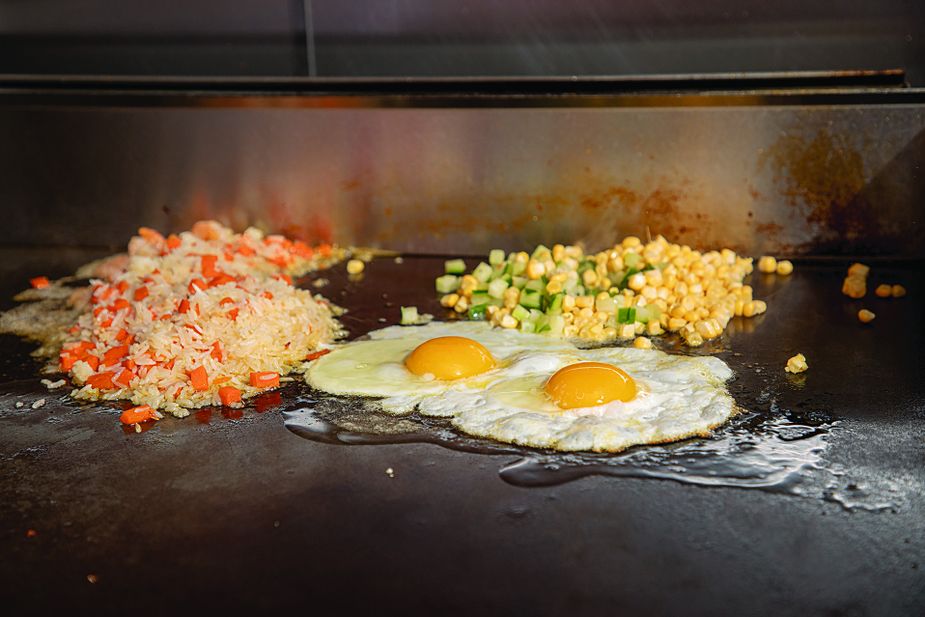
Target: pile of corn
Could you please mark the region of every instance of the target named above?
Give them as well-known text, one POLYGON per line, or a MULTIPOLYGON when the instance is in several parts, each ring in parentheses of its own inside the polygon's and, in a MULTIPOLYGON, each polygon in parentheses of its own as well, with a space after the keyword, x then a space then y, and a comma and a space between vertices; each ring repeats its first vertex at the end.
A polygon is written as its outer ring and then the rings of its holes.
MULTIPOLYGON (((437 279, 437 291, 443 293, 441 304, 473 319, 487 319, 497 326, 596 341, 677 332, 688 346, 699 346, 706 340, 720 336, 734 316, 754 317, 766 311, 767 303, 753 298, 753 289, 742 281, 753 270, 752 259, 740 257, 729 249, 701 253, 689 247, 671 243, 661 236, 647 243, 631 235, 612 248, 587 256, 579 246, 556 245, 549 249, 541 245, 530 254, 523 252, 506 255, 497 250, 492 252, 488 263, 482 263, 465 276, 448 262, 448 274, 437 279)), ((638 347, 648 346, 649 340, 638 340, 638 347)))

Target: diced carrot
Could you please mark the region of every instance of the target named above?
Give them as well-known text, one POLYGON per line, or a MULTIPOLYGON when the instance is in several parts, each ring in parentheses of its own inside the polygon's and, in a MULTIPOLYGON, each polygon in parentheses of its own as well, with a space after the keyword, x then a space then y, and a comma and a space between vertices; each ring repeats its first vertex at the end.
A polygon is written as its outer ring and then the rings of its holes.
POLYGON ((69 334, 76 334, 80 332, 80 327, 77 325, 75 325, 68 329, 69 334))
POLYGON ((212 346, 212 349, 210 355, 219 362, 223 361, 224 354, 220 342, 216 341, 212 346))
POLYGON ((305 243, 301 241, 295 241, 292 248, 292 252, 300 256, 305 258, 309 258, 313 256, 314 251, 310 246, 305 243))
POLYGON ((124 356, 128 354, 129 349, 128 345, 122 345, 113 347, 106 351, 103 356, 103 366, 110 366, 118 363, 124 356))
POLYGON ((278 387, 280 382, 279 379, 280 377, 278 373, 274 372, 250 372, 250 384, 255 387, 278 387))
POLYGON ((285 268, 291 263, 292 259, 287 255, 284 254, 266 258, 268 261, 281 268, 285 268))
POLYGON ((282 273, 284 274, 280 274, 275 277, 277 280, 281 280, 286 282, 287 284, 292 285, 293 282, 291 277, 289 275, 282 273))
POLYGON ((183 386, 181 386, 177 388, 177 389, 174 393, 173 398, 175 399, 179 398, 179 396, 183 389, 183 386))
POLYGON ((201 270, 206 279, 214 277, 217 273, 216 268, 217 256, 209 254, 201 256, 201 270))
POLYGON ((331 352, 331 349, 322 349, 315 352, 311 353, 306 356, 306 361, 311 361, 321 357, 331 352))
POLYGON ((124 280, 119 282, 116 286, 116 288, 120 294, 124 294, 127 289, 128 289, 129 285, 130 284, 126 281, 124 280))
POLYGON ((110 309, 114 312, 125 309, 130 309, 131 305, 129 301, 123 298, 117 298, 111 306, 110 309))
POLYGON ((189 311, 190 305, 188 299, 183 298, 179 303, 177 309, 178 312, 184 314, 189 311))
POLYGON ((204 290, 208 288, 208 284, 203 280, 198 278, 192 280, 188 287, 189 294, 193 294, 200 290, 204 290))
POLYGON ((269 300, 272 300, 274 296, 271 292, 267 291, 266 291, 261 294, 261 296, 269 300))
POLYGON ((326 257, 331 255, 332 249, 331 245, 325 243, 318 246, 317 249, 320 255, 326 257))
POLYGON ((174 367, 175 362, 176 358, 171 358, 171 359, 163 364, 164 367, 168 370, 172 370, 174 367))
POLYGON ((106 310, 106 307, 100 306, 93 310, 93 313, 94 317, 99 317, 99 316, 102 312, 106 310))
POLYGON ((124 388, 128 388, 134 375, 131 371, 127 370, 122 370, 114 380, 113 378, 113 383, 120 386, 124 388))
POLYGON ((170 234, 166 239, 166 244, 168 248, 172 250, 177 248, 181 245, 182 241, 180 237, 175 234, 170 234))
POLYGON ((124 329, 120 329, 115 336, 116 340, 121 342, 125 340, 129 336, 128 332, 124 329))
POLYGON ((127 425, 136 424, 154 419, 157 419, 154 409, 146 405, 133 407, 124 410, 120 416, 120 422, 127 425))
POLYGON ((192 233, 199 238, 205 240, 212 240, 216 239, 218 235, 217 224, 213 221, 197 221, 191 228, 192 233))
POLYGON ((228 274, 223 272, 219 272, 218 274, 210 279, 209 282, 210 287, 220 286, 225 284, 234 282, 235 278, 228 274))
POLYGON ((33 288, 37 289, 41 289, 46 288, 50 286, 50 282, 48 278, 44 276, 41 276, 30 279, 30 284, 33 288))
POLYGON ((247 257, 248 256, 253 256, 255 253, 254 249, 249 246, 245 244, 242 244, 237 247, 237 252, 242 255, 247 257))
POLYGON ((83 359, 90 367, 95 373, 99 367, 100 363, 100 359, 96 356, 92 355, 88 355, 87 357, 83 359))
POLYGON ((103 372, 105 373, 100 373, 89 376, 86 383, 92 387, 101 390, 111 390, 115 389, 113 382, 114 372, 103 372))
POLYGON ((149 291, 147 287, 142 286, 135 290, 133 297, 135 301, 141 301, 145 299, 149 295, 149 291))
POLYGON ((189 372, 190 382, 193 388, 198 391, 203 391, 209 389, 209 383, 208 374, 205 368, 201 366, 199 366, 189 372))
POLYGON ((70 371, 78 360, 78 358, 72 354, 66 351, 62 351, 59 356, 59 367, 62 372, 66 372, 70 371))
POLYGON ((126 370, 133 371, 136 367, 137 366, 134 360, 133 360, 129 358, 122 362, 122 365, 126 370))
POLYGON ((219 389, 219 396, 221 401, 224 406, 230 406, 241 402, 241 390, 231 386, 225 386, 219 389))
POLYGON ((219 301, 220 306, 224 306, 227 304, 233 304, 234 300, 231 298, 226 296, 219 301))
POLYGON ((236 321, 237 317, 239 313, 239 309, 238 308, 234 308, 230 310, 225 314, 233 321, 236 321))
POLYGON ((226 249, 223 254, 224 260, 230 262, 234 260, 234 255, 231 251, 226 249))
POLYGON ((218 385, 224 383, 225 383, 231 380, 231 377, 227 376, 223 376, 216 378, 211 382, 215 385, 218 385))

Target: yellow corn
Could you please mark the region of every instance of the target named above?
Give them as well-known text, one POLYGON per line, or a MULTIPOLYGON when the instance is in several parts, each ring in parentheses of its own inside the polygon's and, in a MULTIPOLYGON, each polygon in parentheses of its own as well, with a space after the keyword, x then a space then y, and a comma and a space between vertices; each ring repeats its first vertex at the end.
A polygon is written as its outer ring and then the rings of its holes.
POLYGON ((759 272, 766 273, 772 273, 776 272, 777 268, 777 261, 774 257, 770 256, 763 256, 759 258, 758 264, 758 268, 759 272))
POLYGON ((858 319, 863 323, 869 323, 874 320, 876 316, 873 312, 866 309, 861 309, 858 313, 858 319))
POLYGON ((891 293, 894 298, 899 298, 905 296, 907 292, 905 288, 902 285, 896 284, 891 287, 891 293))
POLYGON ((848 276, 859 276, 865 278, 868 276, 870 268, 864 264, 858 263, 853 263, 848 270, 848 276))
POLYGON ((530 259, 527 265, 526 272, 528 278, 533 280, 541 278, 546 273, 546 269, 543 263, 535 259, 530 259))
POLYGON ((633 345, 635 348, 642 349, 651 349, 653 345, 652 344, 651 340, 645 337, 640 336, 635 339, 633 345))
POLYGON ((776 271, 778 275, 786 276, 792 273, 794 268, 792 262, 788 260, 782 260, 777 263, 776 271))
POLYGON ((787 363, 784 370, 790 373, 798 373, 806 371, 809 368, 805 356, 801 353, 799 353, 788 359, 787 363))
POLYGON ((892 287, 887 284, 881 284, 876 288, 875 293, 878 297, 885 298, 892 296, 892 287))
POLYGON ((352 259, 347 262, 346 269, 349 274, 353 275, 361 273, 365 269, 365 265, 363 261, 356 259, 352 259))
POLYGON ((453 293, 445 295, 441 298, 441 304, 443 307, 450 308, 456 304, 460 297, 457 293, 453 293))

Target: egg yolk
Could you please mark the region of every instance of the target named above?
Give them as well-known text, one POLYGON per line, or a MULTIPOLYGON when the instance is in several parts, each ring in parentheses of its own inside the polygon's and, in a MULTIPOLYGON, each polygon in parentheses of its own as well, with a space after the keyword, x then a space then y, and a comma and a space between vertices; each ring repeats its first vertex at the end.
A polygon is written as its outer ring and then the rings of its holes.
POLYGON ((567 409, 596 406, 616 400, 628 402, 636 396, 637 388, 634 380, 623 370, 613 365, 597 362, 581 362, 563 367, 548 379, 544 386, 544 390, 551 400, 561 409, 567 409))
POLYGON ((468 338, 455 336, 448 336, 430 339, 417 347, 404 359, 405 366, 413 373, 417 375, 433 374, 439 380, 453 380, 467 377, 485 372, 495 367, 496 363, 489 351, 482 345, 476 341, 468 338))

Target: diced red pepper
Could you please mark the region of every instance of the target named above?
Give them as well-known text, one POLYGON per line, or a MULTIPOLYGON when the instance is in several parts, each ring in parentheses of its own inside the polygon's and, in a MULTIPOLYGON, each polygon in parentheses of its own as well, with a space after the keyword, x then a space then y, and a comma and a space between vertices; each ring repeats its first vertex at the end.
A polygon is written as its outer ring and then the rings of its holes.
POLYGON ((199 366, 189 372, 190 383, 195 390, 200 391, 208 390, 209 386, 208 374, 204 367, 199 366))
POLYGON ((242 396, 242 392, 237 388, 230 386, 225 386, 220 388, 218 393, 223 406, 230 406, 241 402, 242 396))
POLYGON ((274 296, 271 292, 267 291, 266 291, 261 294, 261 296, 269 300, 272 300, 274 296))
POLYGON ((59 356, 59 367, 62 372, 68 372, 72 369, 74 365, 79 359, 71 353, 67 351, 62 351, 59 356))
POLYGON ((234 300, 231 298, 226 296, 219 301, 220 306, 224 306, 227 304, 233 304, 234 300))
POLYGON ((30 284, 33 288, 37 289, 41 289, 46 288, 50 286, 50 282, 48 278, 44 276, 41 276, 30 279, 30 284))
POLYGON ((177 248, 181 245, 182 241, 180 237, 175 234, 170 234, 166 239, 166 244, 168 248, 172 250, 177 248))
POLYGON ((88 355, 87 357, 83 359, 90 367, 94 372, 98 370, 100 363, 100 359, 96 356, 92 355, 88 355))
POLYGON ((188 287, 189 294, 193 294, 200 290, 204 290, 208 288, 208 284, 203 280, 198 278, 192 280, 188 287))
POLYGON ((119 298, 111 305, 110 309, 114 312, 125 309, 131 309, 131 303, 127 300, 123 298, 119 298))
POLYGON ((218 274, 210 278, 209 283, 210 287, 220 286, 225 284, 235 282, 236 279, 232 276, 228 274, 223 272, 219 272, 218 274))
POLYGON ((250 384, 255 387, 265 388, 266 387, 278 387, 280 383, 280 377, 277 372, 250 372, 250 384))
POLYGON ((239 313, 239 309, 238 308, 234 308, 230 310, 225 314, 233 321, 236 321, 237 317, 239 313))
POLYGON ((177 309, 178 313, 184 314, 189 311, 190 305, 188 299, 183 298, 179 303, 177 309))
POLYGON ((212 346, 212 349, 210 355, 219 362, 223 362, 224 354, 220 342, 216 341, 212 346))
POLYGON ((113 383, 120 386, 124 388, 128 388, 134 375, 131 371, 127 370, 122 370, 114 380, 113 378, 113 383))
POLYGON ((128 332, 124 329, 120 329, 115 336, 116 340, 121 342, 125 340, 129 336, 128 332))
POLYGON ((242 244, 237 247, 237 252, 244 256, 252 256, 256 253, 251 247, 245 244, 242 244))
POLYGON ((322 349, 315 352, 311 353, 306 356, 306 361, 311 361, 321 357, 331 352, 331 349, 322 349))
POLYGON ((124 280, 119 282, 116 286, 117 289, 120 294, 124 294, 127 289, 128 289, 129 285, 130 284, 126 281, 124 280))
POLYGON ((149 291, 147 287, 142 286, 135 290, 133 297, 135 301, 141 301, 145 299, 149 295, 149 291))

